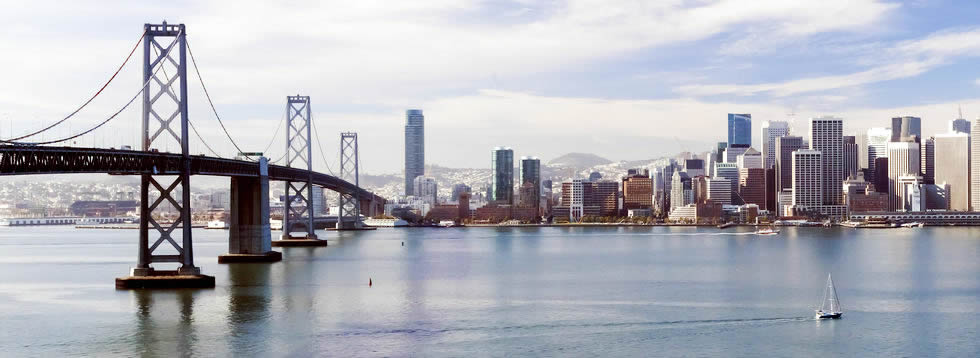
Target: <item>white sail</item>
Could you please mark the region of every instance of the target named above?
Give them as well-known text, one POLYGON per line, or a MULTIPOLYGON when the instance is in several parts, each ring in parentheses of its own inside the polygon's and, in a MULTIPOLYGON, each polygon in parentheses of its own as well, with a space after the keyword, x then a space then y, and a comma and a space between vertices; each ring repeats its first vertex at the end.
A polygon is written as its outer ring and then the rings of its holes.
POLYGON ((826 313, 838 313, 842 312, 839 301, 838 296, 835 289, 832 278, 830 274, 828 274, 827 284, 825 288, 825 293, 823 301, 820 310, 826 313))

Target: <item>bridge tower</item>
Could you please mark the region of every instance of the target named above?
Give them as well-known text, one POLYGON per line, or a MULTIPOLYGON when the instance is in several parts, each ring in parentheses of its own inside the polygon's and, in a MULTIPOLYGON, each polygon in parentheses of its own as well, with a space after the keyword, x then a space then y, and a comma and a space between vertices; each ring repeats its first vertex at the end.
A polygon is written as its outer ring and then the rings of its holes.
POLYGON ((190 176, 191 170, 191 159, 189 153, 187 86, 186 69, 186 29, 184 24, 173 25, 163 24, 144 24, 143 64, 142 148, 144 152, 166 151, 174 139, 179 146, 181 155, 179 175, 170 177, 152 174, 141 174, 139 242, 137 267, 132 268, 130 277, 116 278, 116 288, 188 287, 214 287, 214 277, 203 275, 193 261, 190 176), (166 206, 170 206, 177 215, 170 223, 160 222, 166 206), (152 266, 157 263, 179 263, 176 271, 157 270, 152 266), (160 196, 150 202, 150 188, 156 189, 160 196), (151 241, 151 231, 157 234, 151 241))
POLYGON ((359 220, 361 201, 359 195, 360 191, 359 182, 359 165, 357 133, 351 132, 342 132, 340 143, 340 179, 354 184, 357 190, 352 194, 339 193, 339 212, 336 227, 339 230, 350 229, 357 229, 361 228, 361 221, 359 220))
POLYGON ((305 168, 308 173, 307 180, 303 182, 285 181, 285 194, 283 218, 283 232, 281 239, 273 242, 273 246, 327 246, 327 241, 318 239, 315 233, 313 203, 313 186, 311 120, 311 111, 310 96, 287 96, 286 113, 286 166, 305 168), (304 236, 293 236, 292 232, 299 227, 306 231, 304 236), (295 205, 292 199, 299 199, 302 205, 295 205))

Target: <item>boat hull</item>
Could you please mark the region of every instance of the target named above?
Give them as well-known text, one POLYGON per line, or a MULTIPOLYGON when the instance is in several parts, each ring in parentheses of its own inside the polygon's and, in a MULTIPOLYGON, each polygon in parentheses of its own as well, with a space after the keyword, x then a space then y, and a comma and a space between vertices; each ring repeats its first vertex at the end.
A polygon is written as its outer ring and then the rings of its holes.
POLYGON ((842 313, 828 313, 820 312, 818 311, 815 316, 815 319, 840 319, 842 315, 842 313))

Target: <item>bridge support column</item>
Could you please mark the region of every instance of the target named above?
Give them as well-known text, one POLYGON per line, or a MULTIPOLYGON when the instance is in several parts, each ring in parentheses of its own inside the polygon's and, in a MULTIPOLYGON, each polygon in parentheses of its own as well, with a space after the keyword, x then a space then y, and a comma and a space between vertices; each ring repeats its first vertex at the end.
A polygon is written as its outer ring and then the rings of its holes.
POLYGON ((229 237, 229 249, 228 254, 218 256, 218 263, 276 262, 281 261, 282 253, 271 250, 271 237, 269 197, 268 159, 262 156, 259 160, 260 175, 256 177, 231 177, 230 200, 231 209, 229 237))
POLYGON ((313 202, 313 183, 311 133, 312 124, 311 117, 310 96, 287 96, 286 139, 286 165, 290 167, 303 165, 309 174, 306 181, 302 182, 287 181, 285 187, 285 195, 283 219, 283 232, 280 240, 272 241, 272 246, 281 247, 312 246, 327 246, 327 241, 318 239, 315 233, 313 202), (306 236, 292 236, 291 232, 302 225, 306 227, 306 236), (297 198, 303 206, 298 206, 293 202, 297 198), (304 225, 300 221, 306 221, 304 225))
POLYGON ((143 80, 146 84, 143 93, 142 124, 142 151, 149 152, 159 149, 159 142, 173 138, 180 146, 179 174, 168 185, 165 176, 157 175, 157 169, 141 175, 141 187, 140 220, 137 267, 132 268, 130 276, 116 279, 116 289, 159 288, 209 288, 215 286, 214 276, 201 275, 200 268, 194 265, 193 258, 190 176, 191 172, 191 159, 189 155, 187 87, 186 74, 186 33, 184 25, 168 25, 165 21, 162 25, 145 24, 143 80), (171 220, 162 220, 161 205, 172 207, 179 215, 171 220), (153 267, 154 263, 177 263, 179 268, 171 271, 157 270, 153 267), (160 194, 151 204, 149 193, 151 187, 160 194), (168 45, 161 44, 156 38, 172 38, 168 45), (151 241, 150 234, 151 230, 160 235, 151 241), (170 125, 179 122, 179 134, 170 125), (172 76, 165 70, 171 66, 172 76), (153 217, 156 210, 159 217, 153 217), (173 89, 175 82, 178 89, 173 89))

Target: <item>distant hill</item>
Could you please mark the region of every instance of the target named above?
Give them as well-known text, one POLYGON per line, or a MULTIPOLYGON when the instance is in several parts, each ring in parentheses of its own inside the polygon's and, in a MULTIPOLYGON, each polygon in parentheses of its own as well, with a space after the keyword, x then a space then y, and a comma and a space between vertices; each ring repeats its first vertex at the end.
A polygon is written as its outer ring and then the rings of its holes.
POLYGON ((612 161, 593 154, 585 153, 569 153, 553 159, 547 163, 548 166, 555 167, 578 168, 588 168, 612 163, 612 161))

